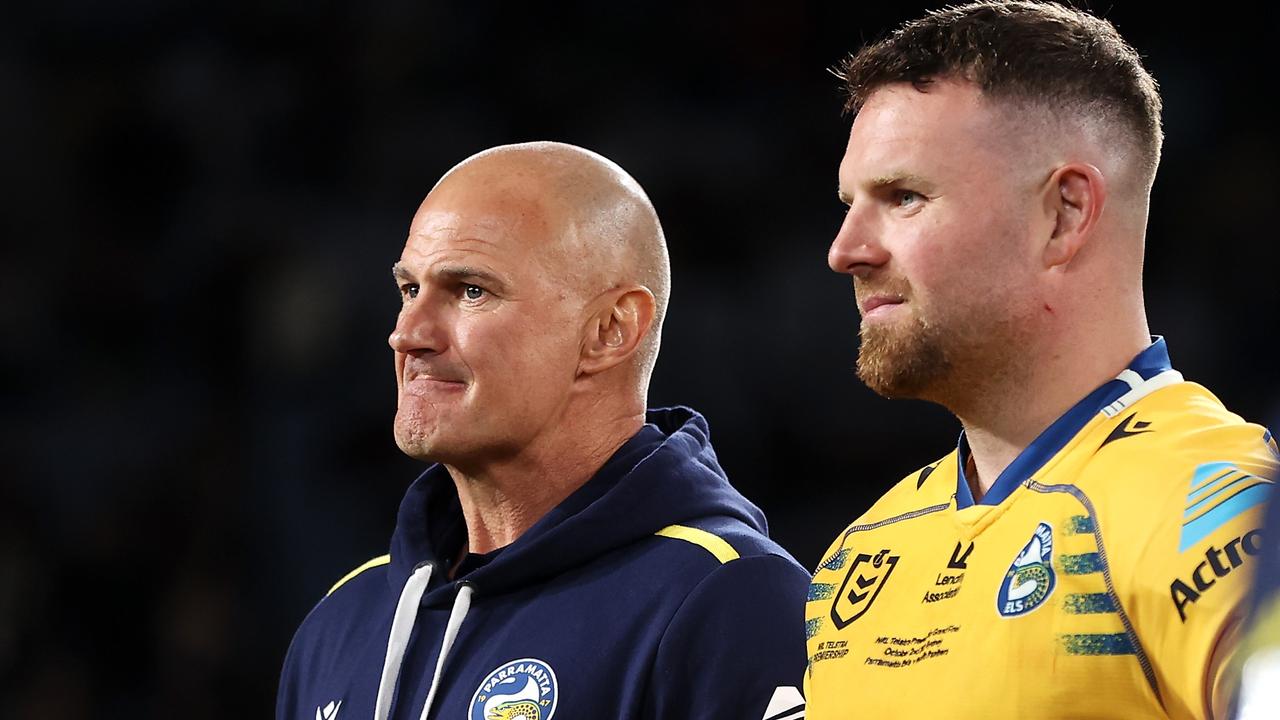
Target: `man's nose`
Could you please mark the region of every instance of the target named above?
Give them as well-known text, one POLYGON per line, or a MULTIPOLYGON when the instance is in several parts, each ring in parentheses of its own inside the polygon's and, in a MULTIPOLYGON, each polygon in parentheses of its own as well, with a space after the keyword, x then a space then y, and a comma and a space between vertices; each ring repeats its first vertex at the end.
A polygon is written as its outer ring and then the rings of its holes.
POLYGON ((444 326, 439 309, 432 307, 425 297, 421 295, 408 301, 402 308, 394 328, 388 339, 390 346, 398 353, 427 352, 441 352, 445 346, 444 333, 444 326))
POLYGON ((888 262, 889 254, 880 240, 876 222, 857 206, 852 206, 848 211, 829 249, 827 260, 829 267, 835 272, 848 274, 863 279, 876 269, 888 262))

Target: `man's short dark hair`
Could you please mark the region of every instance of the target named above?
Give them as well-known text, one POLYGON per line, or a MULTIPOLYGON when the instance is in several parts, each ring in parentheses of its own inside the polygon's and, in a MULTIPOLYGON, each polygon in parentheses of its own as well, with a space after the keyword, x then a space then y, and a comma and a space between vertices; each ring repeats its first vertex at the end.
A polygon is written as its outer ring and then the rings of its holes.
POLYGON ((1049 2, 987 0, 930 12, 925 17, 906 23, 888 37, 863 48, 835 68, 848 94, 847 111, 856 114, 871 94, 885 85, 906 82, 925 92, 932 81, 953 78, 974 82, 987 97, 1078 113, 1082 117, 1104 118, 1118 124, 1134 142, 1149 178, 1153 177, 1162 144, 1161 102, 1156 81, 1143 66, 1140 57, 1108 21, 1076 9, 1049 2))

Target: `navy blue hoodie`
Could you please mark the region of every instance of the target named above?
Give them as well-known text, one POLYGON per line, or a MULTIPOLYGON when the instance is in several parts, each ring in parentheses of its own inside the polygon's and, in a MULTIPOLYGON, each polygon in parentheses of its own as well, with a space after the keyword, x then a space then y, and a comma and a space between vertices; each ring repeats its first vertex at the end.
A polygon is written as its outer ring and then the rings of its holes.
POLYGON ((799 688, 806 662, 803 610, 810 575, 768 537, 764 514, 730 486, 709 443, 707 421, 687 407, 649 411, 646 425, 590 479, 512 544, 484 558, 468 558, 455 580, 445 574, 465 544, 465 527, 454 484, 443 466, 431 466, 410 488, 401 505, 390 554, 363 566, 332 589, 301 624, 285 661, 277 707, 277 720, 338 720, 444 718, 451 720, 567 720, 717 718, 790 720, 801 716, 799 688))

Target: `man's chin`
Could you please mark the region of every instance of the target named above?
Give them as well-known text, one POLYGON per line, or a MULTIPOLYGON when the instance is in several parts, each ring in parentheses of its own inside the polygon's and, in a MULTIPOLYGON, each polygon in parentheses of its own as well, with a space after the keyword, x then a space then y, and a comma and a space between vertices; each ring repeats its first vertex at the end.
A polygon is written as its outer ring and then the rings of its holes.
POLYGON ((412 440, 403 440, 397 437, 396 441, 398 446, 403 453, 409 457, 424 462, 435 462, 429 449, 425 444, 412 440))
POLYGON ((857 362, 857 373, 860 380, 876 393, 887 398, 902 399, 931 399, 931 389, 943 381, 950 369, 936 339, 927 336, 922 332, 909 334, 892 332, 885 328, 878 332, 864 332, 857 362))
POLYGON ((405 455, 424 462, 440 462, 440 444, 439 439, 415 426, 406 426, 397 421, 394 430, 394 436, 397 445, 405 455))
POLYGON ((857 372, 859 379, 870 389, 877 394, 888 399, 925 399, 923 395, 924 385, 919 379, 887 368, 880 364, 872 366, 859 362, 857 372))

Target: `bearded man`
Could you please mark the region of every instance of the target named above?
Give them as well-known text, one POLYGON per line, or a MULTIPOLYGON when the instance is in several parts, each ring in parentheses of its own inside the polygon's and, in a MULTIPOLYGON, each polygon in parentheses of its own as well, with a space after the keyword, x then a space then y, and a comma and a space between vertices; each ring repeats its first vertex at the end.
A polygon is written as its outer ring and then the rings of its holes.
POLYGON ((981 2, 930 13, 855 54, 842 68, 855 118, 839 174, 840 196, 849 209, 827 257, 832 270, 850 275, 862 318, 858 376, 882 396, 931 400, 953 411, 964 427, 956 450, 907 477, 839 535, 816 572, 807 603, 809 718, 884 717, 1225 718, 1232 682, 1224 677, 1255 554, 1261 549, 1259 512, 1276 472, 1275 443, 1262 427, 1246 423, 1171 367, 1166 342, 1149 334, 1141 288, 1145 227, 1162 138, 1157 84, 1110 22, 1049 2, 981 2))

